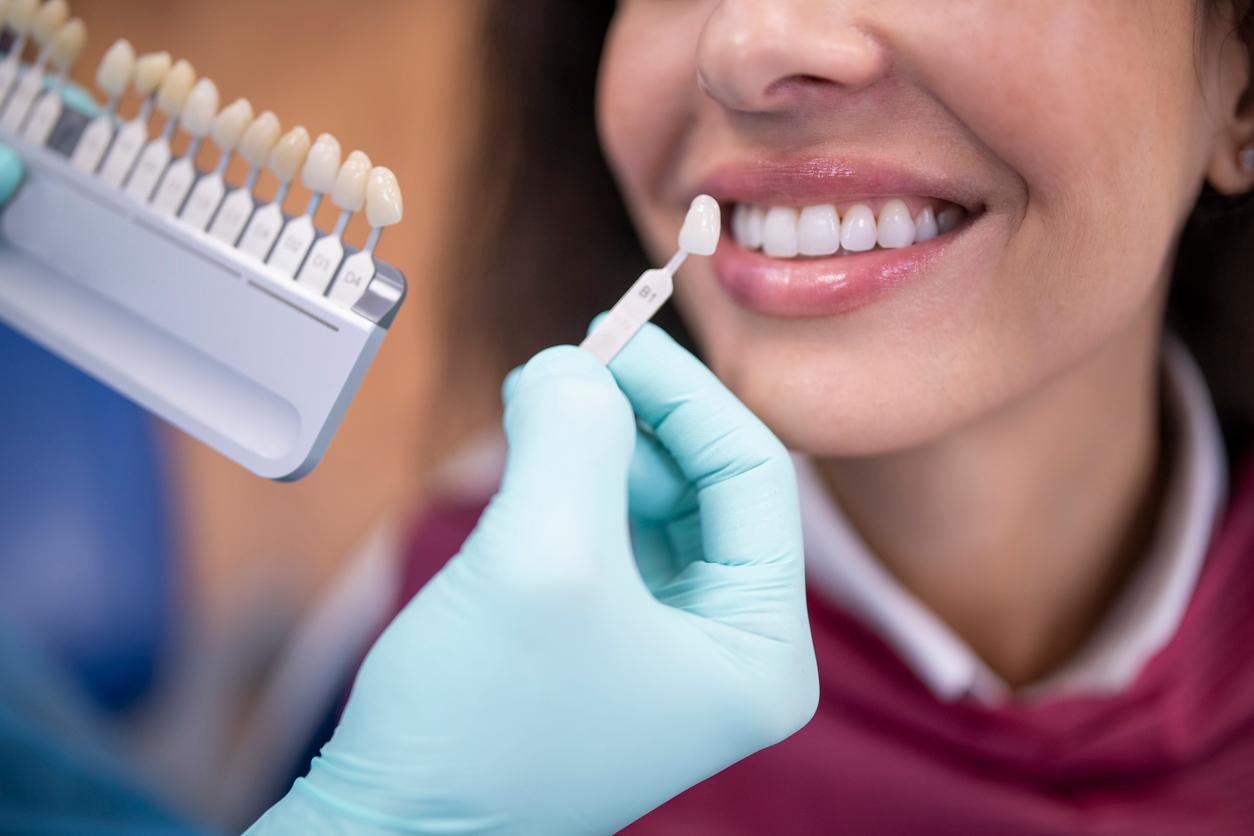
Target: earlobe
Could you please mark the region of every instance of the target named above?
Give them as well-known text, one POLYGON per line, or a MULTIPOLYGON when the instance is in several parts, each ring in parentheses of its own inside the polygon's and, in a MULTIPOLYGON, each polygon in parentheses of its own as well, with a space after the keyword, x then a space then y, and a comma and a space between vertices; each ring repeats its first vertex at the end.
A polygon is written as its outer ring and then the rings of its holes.
POLYGON ((1254 129, 1237 141, 1223 140, 1217 143, 1208 170, 1208 181, 1214 189, 1223 194, 1238 195, 1254 189, 1254 129))

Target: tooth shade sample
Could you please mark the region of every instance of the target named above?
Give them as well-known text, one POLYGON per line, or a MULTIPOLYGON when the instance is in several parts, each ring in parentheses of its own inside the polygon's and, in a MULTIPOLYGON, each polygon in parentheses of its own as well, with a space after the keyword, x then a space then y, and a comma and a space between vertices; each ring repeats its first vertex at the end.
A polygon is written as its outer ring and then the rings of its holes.
POLYGON ((80 18, 74 18, 59 29, 54 34, 49 44, 49 50, 54 65, 61 71, 67 70, 76 63, 86 43, 87 37, 86 26, 80 18))
POLYGON ((797 234, 798 214, 795 209, 783 207, 773 207, 766 214, 763 232, 763 251, 770 257, 789 258, 798 255, 798 239, 797 234))
POLYGON ((825 256, 835 254, 840 246, 840 222, 836 209, 830 205, 820 205, 803 208, 800 214, 798 224, 798 254, 809 256, 825 256))
POLYGON ((170 54, 166 52, 145 54, 137 59, 134 71, 134 85, 137 92, 144 97, 152 95, 162 83, 171 70, 172 62, 170 54))
POLYGON ((297 126, 280 138, 271 152, 269 163, 271 170, 282 183, 290 183, 300 170, 310 150, 311 144, 310 136, 305 128, 297 126))
POLYGON ((128 41, 121 39, 113 44, 103 58, 96 77, 96 84, 113 98, 122 96, 130 83, 135 69, 136 57, 135 51, 128 41))
POLYGON ((37 11, 30 23, 30 33, 37 44, 44 45, 48 43, 56 31, 62 27, 69 18, 70 9, 66 0, 48 0, 37 11))
POLYGON ((324 133, 319 136, 309 151, 302 173, 302 182, 309 191, 320 194, 326 194, 334 189, 341 164, 342 154, 340 143, 332 135, 324 133))
POLYGON ((248 99, 240 98, 222 110, 213 120, 211 128, 211 134, 215 143, 224 153, 232 151, 236 148, 245 132, 253 121, 253 109, 248 99))
POLYGON ((8 18, 9 10, 9 0, 0 0, 0 30, 4 27, 8 18))
POLYGON ((692 201, 679 235, 678 244, 680 250, 694 255, 707 256, 712 255, 717 248, 722 229, 721 212, 717 201, 707 195, 699 195, 692 201))
POLYGON ((878 222, 878 242, 880 247, 888 249, 907 247, 914 243, 915 235, 915 227, 908 208, 904 202, 898 199, 893 199, 886 202, 881 209, 878 222))
POLYGON ((196 82, 196 73, 191 64, 185 60, 180 60, 170 68, 169 72, 162 81, 157 94, 157 105, 169 118, 177 117, 182 109, 196 82))
POLYGON ((963 210, 956 206, 949 206, 941 211, 937 217, 938 231, 943 234, 955 229, 961 221, 963 216, 963 210))
POLYGON ((915 229, 916 227, 915 239, 916 243, 924 242, 937 237, 939 231, 935 215, 931 207, 925 207, 915 219, 915 229))
POLYGON ((198 81, 189 94, 183 107, 180 122, 182 129, 192 137, 202 138, 208 134, 212 126, 219 107, 220 99, 218 88, 212 80, 206 78, 198 81))
POLYGON ((340 169, 331 193, 333 203, 342 210, 349 212, 359 212, 364 207, 366 196, 366 184, 372 165, 370 158, 362 151, 354 151, 349 156, 340 169))
POLYGON ((13 0, 9 6, 8 25, 20 35, 29 31, 33 21, 40 10, 39 0, 13 0))
POLYGON ((368 224, 376 229, 394 225, 403 219, 403 201, 398 182, 392 171, 384 167, 376 167, 370 172, 367 183, 366 210, 368 224))
POLYGON ((271 153, 279 138, 281 127, 279 120, 271 111, 265 111, 248 127, 240 141, 239 151, 253 168, 261 168, 268 163, 271 153))
POLYGON ((856 204, 846 212, 841 225, 841 243, 844 250, 851 252, 860 252, 869 250, 875 247, 878 239, 878 228, 875 216, 866 204, 856 204))

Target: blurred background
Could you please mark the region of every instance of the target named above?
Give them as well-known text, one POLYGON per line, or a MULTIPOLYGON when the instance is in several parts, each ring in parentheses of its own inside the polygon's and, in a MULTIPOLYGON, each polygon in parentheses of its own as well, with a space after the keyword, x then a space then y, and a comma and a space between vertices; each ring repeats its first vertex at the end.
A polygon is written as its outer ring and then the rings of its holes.
MULTIPOLYGON (((120 36, 141 52, 167 50, 219 84, 224 105, 241 95, 278 115, 285 129, 301 123, 315 136, 324 131, 396 172, 404 190, 407 218, 382 240, 381 257, 406 272, 410 296, 319 469, 295 485, 269 483, 166 427, 0 325, 0 563, 0 614, 52 652, 99 721, 108 746, 171 805, 225 827, 243 825, 286 790, 330 725, 352 671, 392 607, 405 526, 433 495, 446 492, 441 469, 452 457, 482 455, 491 471, 492 451, 476 453, 475 439, 494 425, 497 379, 459 367, 463 380, 444 380, 446 277, 442 268, 475 109, 477 0, 379 0, 355 5, 334 0, 216 0, 71 0, 72 11, 89 25, 89 48, 74 77, 89 90, 101 55, 120 36)), ((349 238, 362 240, 365 230, 354 225, 349 238)))

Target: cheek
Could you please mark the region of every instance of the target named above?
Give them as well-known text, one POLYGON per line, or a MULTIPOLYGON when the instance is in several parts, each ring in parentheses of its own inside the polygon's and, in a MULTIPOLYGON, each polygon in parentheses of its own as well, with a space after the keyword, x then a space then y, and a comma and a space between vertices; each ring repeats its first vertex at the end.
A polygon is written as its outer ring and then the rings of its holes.
MULTIPOLYGON (((983 25, 996 14, 987 4, 955 4, 962 9, 944 28, 948 42, 964 44, 968 57, 955 62, 933 62, 937 75, 926 80, 972 134, 972 140, 986 145, 1021 180, 1024 199, 1020 205, 1007 207, 1016 230, 1006 254, 1007 267, 1034 279, 1030 290, 1043 300, 1086 298, 1099 305, 1137 305, 1159 280, 1179 226, 1197 196, 1206 154, 1205 123, 1199 110, 1193 42, 1193 3, 1089 2, 1066 0, 1054 3, 1024 3, 1017 14, 1001 14, 999 27, 983 25)), ((922 48, 935 57, 943 45, 922 48)))
POLYGON ((701 95, 696 83, 696 44, 706 15, 705 2, 661 3, 650 0, 625 0, 621 4, 607 37, 598 83, 597 112, 598 130, 602 147, 638 229, 651 239, 650 230, 660 222, 648 211, 650 201, 674 174, 674 165, 683 146, 683 136, 691 126, 695 106, 701 95))

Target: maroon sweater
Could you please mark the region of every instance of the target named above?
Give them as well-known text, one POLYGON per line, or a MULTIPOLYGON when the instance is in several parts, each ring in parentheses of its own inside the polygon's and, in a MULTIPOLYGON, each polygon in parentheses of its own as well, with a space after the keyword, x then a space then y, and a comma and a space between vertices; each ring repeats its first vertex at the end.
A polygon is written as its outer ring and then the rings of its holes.
MULTIPOLYGON (((1254 834, 1254 461, 1242 473, 1179 630, 1125 691, 1115 696, 1059 699, 991 707, 973 701, 939 702, 882 640, 852 617, 812 592, 808 605, 822 689, 816 717, 791 739, 744 760, 681 795, 626 829, 631 836, 718 834, 1136 834, 1254 834)), ((398 608, 456 552, 483 509, 477 505, 434 509, 416 525, 410 542, 406 582, 398 608)))

